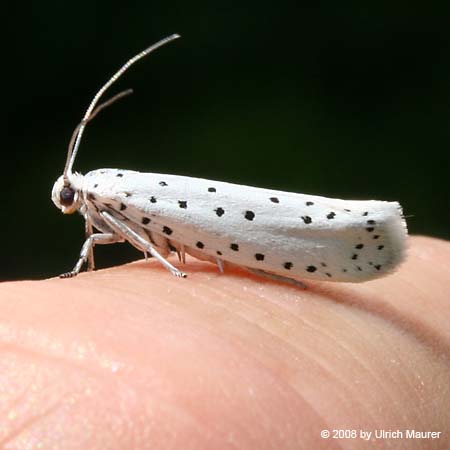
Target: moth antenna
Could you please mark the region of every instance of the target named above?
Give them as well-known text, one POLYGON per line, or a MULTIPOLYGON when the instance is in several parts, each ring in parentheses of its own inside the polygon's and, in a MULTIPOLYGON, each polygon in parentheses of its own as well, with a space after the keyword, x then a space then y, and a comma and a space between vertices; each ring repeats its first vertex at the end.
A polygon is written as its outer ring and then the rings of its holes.
MULTIPOLYGON (((76 138, 79 131, 82 126, 84 126, 96 117, 100 111, 108 107, 117 101, 124 97, 133 94, 133 89, 128 89, 117 94, 110 99, 99 105, 94 110, 88 118, 81 121, 74 130, 71 137, 68 148, 68 154, 71 154, 72 149, 76 138)), ((68 181, 66 176, 66 180, 68 184, 68 181)), ((66 170, 64 173, 66 174, 66 170)))
MULTIPOLYGON (((117 96, 102 104, 98 108, 94 110, 98 102, 107 89, 122 76, 125 71, 136 62, 163 45, 180 37, 178 34, 173 34, 161 40, 149 47, 145 49, 127 61, 102 87, 95 95, 86 111, 82 120, 79 125, 75 129, 69 146, 67 158, 63 174, 66 179, 68 174, 72 173, 73 164, 77 154, 80 143, 86 124, 95 117, 101 109, 105 108, 118 99, 117 96)), ((123 96, 119 94, 119 99, 123 96)))
POLYGON ((123 91, 122 91, 115 95, 113 97, 97 106, 88 118, 86 122, 86 123, 91 121, 100 111, 110 106, 117 101, 133 93, 133 89, 127 89, 123 91))

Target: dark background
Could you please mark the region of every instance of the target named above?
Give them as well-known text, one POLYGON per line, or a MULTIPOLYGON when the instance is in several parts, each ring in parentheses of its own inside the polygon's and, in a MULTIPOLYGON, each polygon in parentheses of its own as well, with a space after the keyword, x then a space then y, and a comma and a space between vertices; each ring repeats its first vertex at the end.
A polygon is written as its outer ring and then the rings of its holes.
MULTIPOLYGON (((403 205, 410 231, 449 239, 450 49, 449 13, 430 3, 420 9, 391 2, 374 6, 333 2, 302 8, 298 3, 249 1, 233 2, 94 2, 82 0, 72 4, 65 2, 39 2, 18 6, 2 17, 8 37, 4 43, 3 74, 7 77, 2 94, 3 109, 7 116, 2 135, 2 252, 0 276, 4 279, 39 278, 56 275, 73 267, 85 235, 81 215, 63 216, 50 200, 51 187, 63 168, 68 140, 94 93, 124 61, 147 46, 174 32, 183 36, 134 66, 109 94, 132 86, 136 93, 101 114, 86 130, 75 169, 83 173, 103 166, 188 175, 340 198, 399 200, 403 205)), ((97 248, 98 265, 103 267, 142 256, 126 244, 97 248)))

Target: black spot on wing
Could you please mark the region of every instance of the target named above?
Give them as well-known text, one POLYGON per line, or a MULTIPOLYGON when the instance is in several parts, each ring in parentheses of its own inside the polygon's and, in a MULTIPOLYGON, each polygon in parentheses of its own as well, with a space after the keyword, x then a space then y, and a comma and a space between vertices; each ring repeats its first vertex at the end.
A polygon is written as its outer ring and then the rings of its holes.
POLYGON ((162 229, 163 233, 164 233, 168 235, 171 235, 173 232, 174 231, 170 228, 166 226, 163 226, 163 231, 162 229))
POLYGON ((252 211, 246 211, 245 214, 245 218, 250 221, 253 221, 255 217, 255 213, 252 211))

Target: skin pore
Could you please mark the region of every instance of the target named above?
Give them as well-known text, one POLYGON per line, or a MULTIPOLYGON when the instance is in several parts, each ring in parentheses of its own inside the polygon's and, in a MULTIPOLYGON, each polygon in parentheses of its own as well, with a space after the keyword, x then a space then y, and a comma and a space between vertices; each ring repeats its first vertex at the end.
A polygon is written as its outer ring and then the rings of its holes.
POLYGON ((190 276, 184 280, 176 279, 155 261, 143 261, 91 273, 83 273, 73 279, 13 282, 0 284, 0 448, 13 449, 202 449, 318 449, 447 449, 450 438, 450 242, 412 236, 406 262, 391 276, 362 284, 307 282, 307 290, 253 276, 242 270, 232 270, 220 275, 214 265, 189 259, 183 268, 190 276), (440 437, 421 439, 374 438, 370 440, 321 438, 320 431, 344 430, 441 431, 440 437))

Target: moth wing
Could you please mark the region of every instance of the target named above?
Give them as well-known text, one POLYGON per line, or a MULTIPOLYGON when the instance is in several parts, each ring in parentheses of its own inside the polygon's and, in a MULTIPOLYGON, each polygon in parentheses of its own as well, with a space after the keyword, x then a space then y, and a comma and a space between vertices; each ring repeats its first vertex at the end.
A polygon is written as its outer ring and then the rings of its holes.
POLYGON ((219 258, 224 261, 297 279, 311 278, 324 280, 357 282, 379 277, 391 271, 403 259, 406 236, 406 226, 400 206, 397 202, 369 201, 351 201, 278 191, 181 176, 144 173, 114 169, 103 169, 86 175, 86 193, 94 196, 97 207, 112 205, 117 212, 136 229, 147 230, 164 238, 172 245, 184 245, 188 254, 190 249, 196 254, 200 251, 209 258, 219 258))

